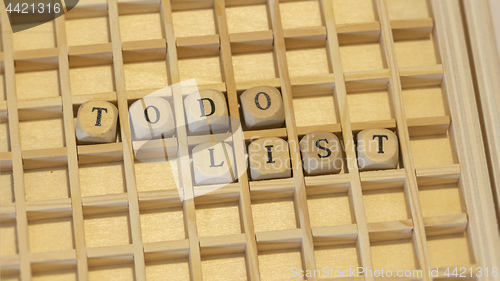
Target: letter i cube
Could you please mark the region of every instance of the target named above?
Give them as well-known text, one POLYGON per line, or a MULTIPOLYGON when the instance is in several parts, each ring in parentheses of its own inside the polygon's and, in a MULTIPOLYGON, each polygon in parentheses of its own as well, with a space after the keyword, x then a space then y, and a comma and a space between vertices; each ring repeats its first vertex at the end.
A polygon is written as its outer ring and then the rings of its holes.
POLYGON ((108 143, 116 141, 116 132, 118 113, 117 108, 111 103, 104 101, 90 101, 81 105, 78 111, 77 117, 76 132, 77 140, 81 143, 108 143))

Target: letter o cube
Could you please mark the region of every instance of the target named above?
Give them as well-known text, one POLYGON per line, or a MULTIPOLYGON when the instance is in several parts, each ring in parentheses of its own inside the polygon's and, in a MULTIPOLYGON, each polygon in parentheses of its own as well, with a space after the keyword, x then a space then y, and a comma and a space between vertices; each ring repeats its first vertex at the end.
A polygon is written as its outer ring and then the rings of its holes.
POLYGON ((240 98, 244 122, 246 127, 249 129, 260 129, 280 127, 284 124, 285 115, 282 97, 280 93, 276 88, 268 86, 259 86, 247 90, 243 92, 240 98))
POLYGON ((118 113, 117 108, 111 103, 104 101, 88 101, 80 106, 77 114, 76 133, 77 140, 81 143, 108 143, 116 141, 116 132, 118 113))
POLYGON ((171 137, 175 132, 176 127, 175 122, 170 104, 167 100, 159 97, 148 97, 135 101, 129 108, 129 115, 131 130, 133 136, 133 140, 145 140, 154 139, 162 137, 171 137))
POLYGON ((357 136, 357 142, 358 164, 360 171, 391 169, 397 168, 399 156, 399 150, 398 139, 395 133, 386 129, 367 129, 359 132, 357 136))

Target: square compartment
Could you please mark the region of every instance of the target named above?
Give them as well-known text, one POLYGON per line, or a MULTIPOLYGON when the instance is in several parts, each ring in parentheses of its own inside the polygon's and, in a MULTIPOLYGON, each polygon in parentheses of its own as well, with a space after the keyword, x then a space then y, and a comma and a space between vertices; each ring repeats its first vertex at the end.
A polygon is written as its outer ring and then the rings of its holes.
POLYGON ((56 167, 39 169, 27 170, 24 171, 24 179, 25 195, 26 201, 39 201, 61 199, 70 197, 69 182, 68 168, 64 166, 62 167, 56 167))
POLYGON ((128 215, 128 212, 122 212, 120 213, 106 214, 88 215, 84 216, 84 226, 86 246, 90 248, 95 247, 99 247, 114 246, 130 244, 131 240, 130 233, 130 223, 128 215))
POLYGON ((198 233, 199 237, 221 236, 226 235, 238 234, 242 233, 240 221, 240 216, 238 202, 230 202, 226 203, 221 203, 217 204, 196 206, 196 220, 198 233))
POLYGON ((70 73, 71 91, 73 95, 89 94, 100 93, 107 93, 115 91, 114 80, 114 73, 112 65, 101 65, 97 66, 91 66, 70 68, 69 73, 70 73))
POLYGON ((221 83, 222 81, 221 62, 219 56, 211 56, 207 57, 203 57, 187 58, 179 59, 178 64, 180 79, 182 81, 187 80, 192 78, 196 79, 197 85, 217 83, 221 83))
POLYGON ((14 195, 13 175, 13 171, 0 171, 0 204, 3 205, 7 205, 11 204, 15 202, 14 195))
POLYGON ((15 74, 16 82, 16 91, 18 100, 26 100, 43 98, 56 97, 60 96, 59 77, 59 71, 55 69, 56 70, 46 70, 30 72, 20 72, 15 74))
POLYGON ((378 19, 376 10, 374 4, 374 0, 352 0, 348 1, 342 0, 333 0, 333 8, 335 20, 335 24, 348 24, 370 22, 377 21, 378 19))
POLYGON ((187 258, 185 259, 166 260, 152 261, 146 262, 146 279, 153 281, 161 281, 165 280, 165 276, 168 276, 168 281, 180 281, 191 280, 190 275, 189 262, 187 258))
POLYGON ((249 53, 233 54, 232 58, 233 62, 234 74, 236 82, 249 81, 254 81, 270 79, 276 78, 277 74, 275 64, 275 59, 272 51, 266 51, 265 52, 249 53))
POLYGON ((136 280, 135 275, 134 264, 125 264, 116 264, 100 266, 95 266, 89 267, 88 276, 89 281, 114 280, 118 280, 118 276, 120 281, 132 281, 136 280))
POLYGON ((402 189, 387 189, 383 190, 363 191, 363 198, 365 209, 366 218, 368 223, 391 221, 406 220, 410 218, 410 215, 407 208, 406 195, 402 189))
POLYGON ((112 194, 126 193, 124 165, 122 162, 114 162, 112 163, 101 163, 81 165, 79 167, 79 171, 81 194, 82 197, 112 194))
POLYGON ((172 207, 170 208, 166 208, 146 210, 141 210, 140 215, 140 219, 143 243, 148 243, 166 241, 181 240, 186 239, 183 210, 182 207, 172 207))
POLYGON ((38 220, 28 222, 29 244, 30 252, 33 253, 61 251, 74 249, 74 232, 71 217, 65 217, 63 218, 57 218, 38 220))
POLYGON ((431 217, 436 216, 457 214, 466 212, 462 204, 462 200, 459 188, 457 183, 453 183, 451 184, 443 184, 419 187, 419 200, 422 211, 422 215, 425 217, 431 217))
POLYGON ((412 270, 417 269, 417 262, 413 242, 409 239, 403 239, 399 240, 394 240, 381 242, 371 243, 371 252, 373 259, 373 268, 376 270, 390 270, 394 272, 398 270, 412 270))
POLYGON ((65 147, 64 123, 63 118, 53 118, 51 119, 43 119, 23 121, 19 123, 21 146, 21 150, 30 150, 54 148, 65 147))
POLYGON ((441 86, 431 86, 433 87, 417 88, 403 89, 402 93, 404 101, 405 116, 409 118, 432 117, 449 115, 446 96, 441 86))
POLYGON ((386 0, 389 16, 391 20, 396 20, 419 19, 428 18, 431 16, 430 7, 428 7, 428 0, 386 0))
POLYGON ((164 36, 163 28, 161 19, 161 15, 158 13, 150 13, 144 14, 123 15, 119 17, 119 21, 120 33, 122 42, 155 39, 162 39, 164 36))
POLYGON ((349 45, 344 45, 340 46, 340 52, 343 69, 344 73, 351 72, 382 70, 387 68, 385 56, 382 48, 380 42, 375 42, 373 43, 369 43, 349 45))
POLYGON ((415 40, 395 41, 395 48, 397 61, 400 68, 407 67, 429 66, 436 65, 441 63, 438 53, 436 51, 436 47, 432 39, 418 39, 420 40, 415 40))
POLYGON ((123 65, 124 69, 125 84, 127 90, 156 89, 162 88, 168 86, 168 81, 167 66, 165 61, 162 60, 158 61, 150 61, 140 62, 126 63, 123 65))
POLYGON ((448 134, 442 134, 440 135, 410 137, 411 151, 416 168, 437 166, 454 164, 458 163, 455 151, 448 134))
POLYGON ((366 122, 382 120, 389 120, 394 119, 394 114, 392 106, 392 100, 391 96, 387 90, 377 90, 379 91, 353 92, 347 94, 347 101, 349 110, 349 114, 351 123, 360 122, 366 122))
POLYGON ((247 32, 269 30, 270 28, 269 21, 269 17, 266 4, 255 4, 257 5, 240 6, 230 7, 226 7, 226 14, 228 29, 229 33, 247 32))
POLYGON ((76 268, 61 268, 63 269, 59 269, 47 271, 37 271, 32 273, 32 280, 35 281, 76 281, 78 280, 77 276, 77 272, 76 268))
POLYGON ((333 194, 308 195, 307 202, 311 227, 318 227, 342 225, 349 225, 355 223, 355 219, 351 211, 351 201, 346 193, 337 193, 333 194))
POLYGON ((106 43, 110 42, 110 31, 109 29, 108 16, 100 17, 66 20, 66 28, 67 42, 69 46, 83 45, 98 44, 106 43))
POLYGON ((7 152, 11 150, 10 141, 10 136, 8 120, 5 120, 1 119, 0 122, 0 152, 7 152))
POLYGON ((296 125, 297 127, 332 124, 340 123, 337 113, 338 112, 334 96, 330 93, 327 94, 293 97, 293 106, 295 115, 296 125))
POLYGON ((281 14, 281 18, 282 24, 283 29, 289 29, 322 26, 323 24, 320 3, 319 1, 313 0, 312 1, 308 0, 309 1, 293 1, 281 3, 279 5, 279 10, 281 14))
POLYGON ((10 256, 17 255, 18 251, 17 229, 15 220, 10 222, 2 222, 0 225, 0 257, 10 256))
POLYGON ((135 173, 136 185, 138 192, 142 192, 158 190, 176 189, 178 188, 175 181, 173 171, 169 162, 163 163, 149 163, 137 161, 135 163, 135 173))
POLYGON ((217 256, 202 257, 201 264, 202 271, 203 275, 203 280, 206 281, 231 280, 249 280, 246 267, 246 262, 245 253, 235 253, 237 254, 215 255, 217 256))
POLYGON ((297 275, 301 269, 302 271, 302 258, 300 249, 287 249, 283 250, 279 250, 267 251, 259 252, 258 257, 260 276, 261 281, 287 280, 296 280, 298 275, 294 277, 295 272, 297 275), (291 271, 293 267, 297 271, 291 271))
POLYGON ((361 265, 359 258, 358 250, 356 244, 347 244, 343 245, 332 245, 315 247, 314 252, 316 263, 316 269, 320 270, 325 267, 329 268, 333 268, 335 270, 349 270, 349 268, 356 268, 361 265))
POLYGON ((290 77, 303 76, 314 76, 328 74, 333 72, 329 64, 329 60, 328 53, 325 47, 313 47, 315 48, 299 49, 292 49, 286 51, 287 60, 289 72, 290 77))
POLYGON ((471 251, 468 239, 465 233, 454 234, 428 237, 427 240, 428 249, 431 266, 433 268, 440 267, 457 266, 459 267, 474 264, 473 252, 471 251), (453 254, 450 254, 450 249, 453 249, 453 254))
POLYGON ((188 37, 193 36, 214 35, 217 31, 215 23, 215 17, 214 12, 212 8, 206 9, 191 10, 179 11, 173 11, 172 14, 174 33, 176 37, 188 37))
POLYGON ((17 32, 13 33, 13 42, 14 50, 18 51, 21 50, 32 50, 41 49, 52 48, 56 47, 56 40, 55 21, 49 21, 49 22, 27 29, 17 32))
POLYGON ((255 232, 273 231, 280 230, 293 229, 297 228, 293 198, 272 198, 274 199, 254 200, 251 206, 255 232))

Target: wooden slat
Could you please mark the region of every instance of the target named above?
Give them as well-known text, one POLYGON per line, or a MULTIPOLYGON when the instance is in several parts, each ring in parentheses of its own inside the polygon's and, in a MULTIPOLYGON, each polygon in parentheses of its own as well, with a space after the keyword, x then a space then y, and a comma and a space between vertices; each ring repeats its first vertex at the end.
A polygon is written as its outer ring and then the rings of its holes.
POLYGON ((61 16, 56 20, 57 42, 59 47, 59 64, 60 86, 62 98, 63 114, 65 137, 65 142, 67 147, 68 177, 71 197, 72 211, 72 219, 74 234, 74 241, 76 253, 77 265, 77 274, 79 280, 88 280, 88 267, 84 228, 82 203, 79 174, 77 145, 76 145, 73 107, 70 83, 68 50, 67 43, 65 21, 65 16, 61 16))
POLYGON ((32 275, 29 257, 28 236, 28 224, 26 212, 23 167, 20 135, 19 128, 19 118, 17 108, 16 83, 15 78, 13 39, 13 33, 6 27, 10 26, 6 12, 0 9, 3 30, 2 31, 2 39, 4 54, 4 67, 5 85, 7 101, 7 108, 9 116, 9 132, 12 157, 13 180, 15 186, 14 191, 16 214, 16 226, 18 249, 20 277, 22 281, 26 281, 31 280, 32 275))
MULTIPOLYGON (((285 122, 287 130, 290 153, 295 190, 295 194, 294 198, 296 215, 300 228, 302 241, 301 248, 302 258, 304 266, 303 270, 315 270, 316 266, 314 254, 314 248, 308 210, 304 178, 301 161, 300 151, 298 145, 298 137, 293 107, 291 83, 288 70, 285 41, 281 19, 281 14, 279 8, 279 1, 273 0, 269 0, 268 2, 274 38, 274 54, 277 59, 278 69, 285 112, 285 122)), ((316 278, 311 278, 311 280, 316 280, 316 278)))
MULTIPOLYGON (((189 241, 189 258, 190 276, 191 280, 202 280, 201 263, 201 256, 196 221, 194 199, 184 199, 184 203, 183 207, 185 224, 189 241)), ((161 10, 167 45, 167 52, 168 72, 171 84, 181 83, 178 65, 178 55, 176 45, 176 39, 174 33, 172 15, 172 9, 170 1, 165 0, 161 0, 161 10)), ((182 179, 184 195, 185 198, 194 198, 193 184, 191 177, 191 166, 189 162, 189 153, 187 145, 179 145, 180 168, 181 174, 178 176, 182 179)), ((176 119, 178 144, 187 144, 188 142, 185 122, 184 117, 183 103, 182 96, 174 94, 173 99, 174 103, 173 108, 175 109, 174 118, 176 119)))
MULTIPOLYGON (((355 219, 358 231, 357 242, 360 258, 361 266, 369 270, 373 270, 373 268, 367 222, 363 200, 360 177, 356 159, 356 154, 352 134, 352 128, 347 100, 347 92, 346 83, 347 77, 344 78, 344 73, 340 55, 339 40, 337 28, 335 22, 332 0, 325 0, 322 2, 324 16, 328 34, 327 46, 330 54, 330 62, 333 67, 336 83, 335 82, 336 97, 342 128, 342 137, 343 135, 347 163, 350 179, 350 187, 349 191, 353 206, 355 219)), ((373 276, 366 276, 365 280, 370 281, 374 280, 373 276)))
POLYGON ((122 45, 120 37, 120 31, 118 15, 118 7, 117 0, 108 0, 108 15, 113 57, 113 66, 116 91, 117 95, 119 115, 119 121, 121 130, 121 138, 123 145, 123 151, 124 171, 126 182, 126 187, 128 198, 128 204, 130 220, 130 228, 133 253, 135 280, 142 281, 146 280, 145 271, 145 265, 142 238, 139 209, 138 198, 135 178, 134 165, 134 156, 132 146, 128 114, 128 105, 125 87, 125 83, 122 52, 122 45))
POLYGON ((430 260, 426 241, 426 237, 422 213, 419 202, 417 181, 416 179, 409 134, 408 125, 405 115, 400 77, 391 27, 385 0, 376 0, 378 16, 381 22, 381 42, 384 48, 385 55, 390 73, 390 91, 392 95, 393 105, 396 119, 398 136, 400 143, 400 148, 407 178, 405 189, 410 209, 414 227, 413 235, 414 239, 416 256, 419 266, 423 271, 423 280, 429 280, 428 269, 430 265, 430 260))

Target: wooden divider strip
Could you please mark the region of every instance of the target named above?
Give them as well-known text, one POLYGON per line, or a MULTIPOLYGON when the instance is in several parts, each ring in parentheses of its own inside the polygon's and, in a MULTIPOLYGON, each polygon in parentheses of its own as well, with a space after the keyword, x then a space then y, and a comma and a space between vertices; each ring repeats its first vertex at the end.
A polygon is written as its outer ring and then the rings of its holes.
MULTIPOLYGON (((304 270, 316 270, 316 266, 314 252, 314 247, 307 203, 307 198, 299 148, 298 137, 293 107, 292 91, 287 62, 285 42, 279 7, 279 1, 275 0, 269 0, 269 4, 274 40, 274 53, 276 57, 285 111, 285 121, 287 130, 295 189, 295 208, 301 232, 302 240, 302 255, 304 266, 304 270)), ((311 280, 318 279, 313 277, 311 280)))
MULTIPOLYGON (((358 237, 357 237, 360 259, 363 267, 373 271, 373 268, 367 222, 364 206, 362 190, 357 161, 347 100, 347 93, 340 53, 338 35, 334 16, 332 0, 323 0, 323 11, 327 29, 327 44, 330 55, 330 62, 333 67, 333 71, 335 76, 335 93, 340 113, 341 124, 349 176, 350 176, 350 192, 358 230, 358 237)), ((374 280, 373 276, 367 276, 364 280, 374 280)))
POLYGON ((414 237, 415 249, 420 269, 423 270, 423 280, 429 280, 429 276, 428 272, 430 264, 430 260, 426 240, 426 236, 422 213, 419 202, 418 191, 415 169, 411 152, 409 131, 404 109, 402 91, 400 78, 390 20, 386 9, 384 0, 377 0, 376 5, 381 25, 381 43, 383 44, 388 67, 390 72, 390 87, 397 126, 397 133, 399 138, 402 157, 406 174, 406 182, 405 187, 410 208, 414 227, 414 237))
POLYGON ((60 88, 62 98, 65 139, 67 148, 68 166, 68 175, 70 187, 72 210, 72 217, 75 248, 76 249, 77 267, 78 280, 88 280, 88 266, 83 217, 82 200, 79 175, 78 154, 75 136, 74 117, 69 72, 68 49, 66 36, 65 19, 64 15, 57 18, 55 22, 56 26, 56 34, 57 44, 59 48, 59 66, 60 88))
POLYGON ((15 205, 16 211, 16 226, 19 257, 20 276, 22 281, 27 281, 31 280, 32 275, 31 271, 28 232, 28 224, 26 210, 23 165, 19 125, 19 119, 17 107, 16 81, 15 76, 14 54, 13 43, 13 33, 7 28, 11 25, 4 9, 2 12, 2 38, 4 55, 5 79, 9 128, 13 171, 15 205))
POLYGON ((123 154, 124 168, 129 206, 130 226, 133 248, 135 272, 136 281, 143 281, 146 279, 145 274, 145 268, 144 253, 142 239, 139 208, 137 191, 135 179, 134 160, 129 123, 127 95, 125 87, 125 82, 123 66, 122 46, 120 34, 119 19, 117 0, 108 0, 108 16, 113 54, 113 66, 119 113, 119 120, 121 128, 121 135, 123 147, 123 154))
MULTIPOLYGON (((199 240, 197 229, 194 199, 194 193, 191 175, 191 169, 189 153, 187 145, 188 141, 185 121, 184 117, 183 100, 182 93, 176 93, 176 87, 173 91, 174 110, 177 129, 176 130, 179 149, 178 154, 180 166, 179 170, 181 174, 179 176, 184 193, 184 203, 183 207, 185 223, 187 227, 187 231, 189 242, 190 252, 189 250, 190 270, 191 280, 202 280, 201 259, 199 240), (191 198, 186 200, 186 197, 191 198)), ((171 5, 170 1, 166 0, 161 0, 163 20, 167 44, 167 57, 171 84, 175 84, 181 82, 179 73, 176 40, 174 34, 171 5)))
MULTIPOLYGON (((231 117, 240 120, 238 104, 238 98, 232 60, 232 55, 225 8, 225 4, 224 0, 215 0, 215 9, 218 29, 221 43, 220 50, 223 69, 223 75, 226 86, 227 97, 231 117)), ((246 253, 248 273, 250 280, 260 280, 258 261, 258 255, 255 232, 251 210, 251 200, 248 179, 248 175, 246 172, 237 179, 240 187, 240 198, 239 203, 243 229, 246 239, 246 253)), ((233 134, 233 147, 236 163, 237 171, 246 170, 247 166, 244 145, 245 145, 241 135, 237 134, 233 134)), ((240 123, 239 128, 242 130, 240 123)))

